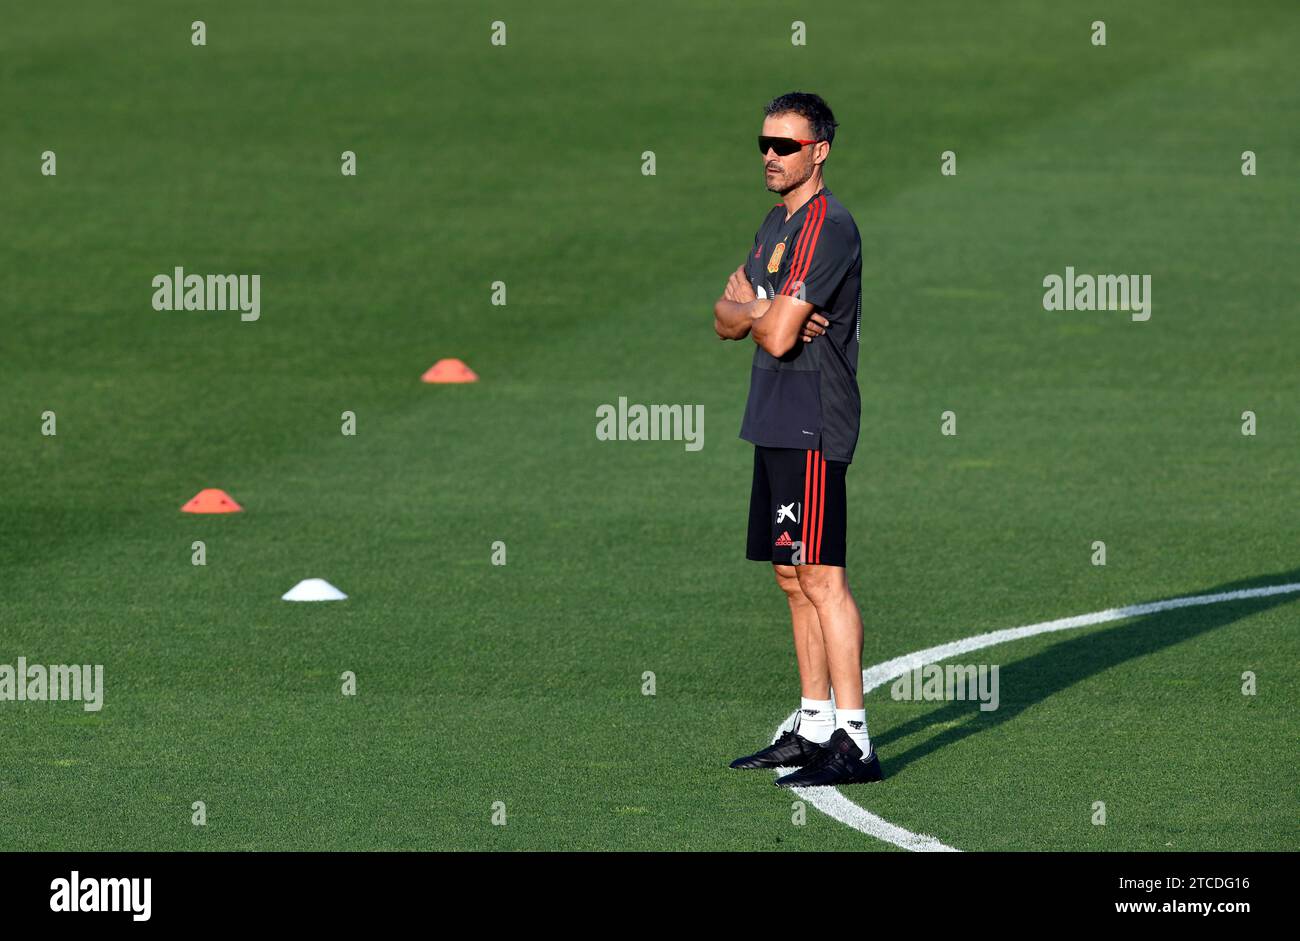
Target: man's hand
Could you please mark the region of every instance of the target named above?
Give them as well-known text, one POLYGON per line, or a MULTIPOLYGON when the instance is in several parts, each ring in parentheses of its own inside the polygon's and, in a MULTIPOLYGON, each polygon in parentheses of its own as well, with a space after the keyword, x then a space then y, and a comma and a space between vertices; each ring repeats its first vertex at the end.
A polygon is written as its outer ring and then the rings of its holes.
POLYGON ((740 266, 731 274, 724 292, 724 298, 737 303, 747 303, 757 298, 744 271, 744 267, 740 266))
POLYGON ((763 314, 771 302, 758 300, 746 276, 743 264, 731 274, 722 296, 715 304, 715 331, 721 339, 739 340, 749 335, 752 321, 763 314))
POLYGON ((813 313, 805 322, 802 329, 802 340, 806 343, 818 336, 824 335, 829 324, 828 319, 818 313, 813 313))

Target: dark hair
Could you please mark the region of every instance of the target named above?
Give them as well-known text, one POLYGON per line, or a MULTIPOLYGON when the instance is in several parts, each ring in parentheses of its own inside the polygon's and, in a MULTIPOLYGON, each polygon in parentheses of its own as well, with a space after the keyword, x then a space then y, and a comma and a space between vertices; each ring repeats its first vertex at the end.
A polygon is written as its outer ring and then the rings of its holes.
POLYGON ((775 98, 766 105, 764 111, 765 117, 787 113, 793 113, 803 117, 810 123, 815 139, 832 143, 837 125, 830 107, 821 97, 813 93, 799 92, 791 92, 775 98))

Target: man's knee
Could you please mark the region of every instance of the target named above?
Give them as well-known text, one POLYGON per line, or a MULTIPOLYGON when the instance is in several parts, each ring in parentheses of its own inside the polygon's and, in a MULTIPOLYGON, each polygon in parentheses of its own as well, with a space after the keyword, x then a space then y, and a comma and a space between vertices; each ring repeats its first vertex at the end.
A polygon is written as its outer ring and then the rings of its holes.
POLYGON ((796 567, 787 565, 773 565, 776 581, 792 604, 809 604, 809 600, 805 595, 801 586, 796 567))
POLYGON ((844 568, 827 565, 806 565, 795 568, 797 583, 805 597, 816 606, 835 604, 848 596, 847 581, 844 568))

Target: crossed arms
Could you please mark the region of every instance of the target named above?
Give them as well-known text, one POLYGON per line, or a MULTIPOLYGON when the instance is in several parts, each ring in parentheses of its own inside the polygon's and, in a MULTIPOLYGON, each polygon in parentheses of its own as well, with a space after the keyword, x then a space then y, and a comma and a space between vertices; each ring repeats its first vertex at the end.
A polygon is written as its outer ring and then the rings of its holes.
POLYGON ((816 312, 812 304, 787 295, 761 300, 757 298, 741 266, 732 273, 723 294, 714 306, 715 330, 720 339, 739 340, 750 334, 756 343, 775 358, 785 355, 801 340, 805 343, 824 333, 830 321, 816 312))

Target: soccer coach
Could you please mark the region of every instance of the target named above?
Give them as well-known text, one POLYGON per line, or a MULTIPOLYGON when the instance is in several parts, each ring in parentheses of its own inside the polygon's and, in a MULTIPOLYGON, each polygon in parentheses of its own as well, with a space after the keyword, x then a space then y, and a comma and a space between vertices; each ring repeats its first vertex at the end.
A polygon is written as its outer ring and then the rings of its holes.
POLYGON ((802 694, 796 726, 767 748, 731 763, 732 768, 797 768, 774 782, 779 786, 815 786, 877 781, 884 776, 868 736, 861 671, 863 625, 846 577, 846 475, 859 432, 860 396, 856 378, 860 323, 861 243, 853 217, 824 184, 823 173, 837 126, 829 106, 816 94, 793 92, 768 102, 759 141, 768 189, 782 197, 760 225, 746 262, 733 273, 714 310, 715 330, 722 340, 752 338, 755 344, 748 398, 740 435, 755 446, 746 557, 772 564, 776 580, 789 602, 802 694))

